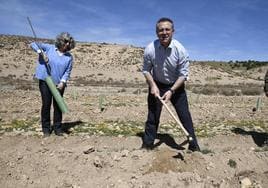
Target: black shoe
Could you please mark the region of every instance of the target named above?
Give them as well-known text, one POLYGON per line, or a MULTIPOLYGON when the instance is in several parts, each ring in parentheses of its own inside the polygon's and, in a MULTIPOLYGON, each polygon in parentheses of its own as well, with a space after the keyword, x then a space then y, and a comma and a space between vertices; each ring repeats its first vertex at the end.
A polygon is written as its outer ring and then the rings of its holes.
POLYGON ((197 152, 195 151, 200 152, 201 152, 200 147, 197 145, 189 145, 188 150, 192 151, 193 152, 197 152))
POLYGON ((44 132, 43 134, 43 138, 45 138, 50 137, 50 133, 48 132, 44 132))
POLYGON ((62 131, 60 130, 56 131, 55 129, 55 135, 60 136, 64 136, 62 131))
POLYGON ((152 150, 154 149, 154 144, 147 144, 143 143, 141 147, 141 149, 152 150))
POLYGON ((268 147, 268 138, 267 141, 266 139, 262 145, 262 147, 268 147))

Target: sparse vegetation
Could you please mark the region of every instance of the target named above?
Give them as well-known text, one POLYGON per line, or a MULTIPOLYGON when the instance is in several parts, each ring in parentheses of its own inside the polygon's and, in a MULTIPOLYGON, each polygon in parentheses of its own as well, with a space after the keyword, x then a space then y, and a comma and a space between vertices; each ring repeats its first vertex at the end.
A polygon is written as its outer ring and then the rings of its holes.
POLYGON ((205 149, 207 148, 201 150, 202 155, 203 154, 210 154, 215 153, 210 149, 205 149))
POLYGON ((91 135, 95 135, 116 136, 120 135, 125 136, 133 136, 143 131, 143 122, 136 122, 130 121, 126 122, 120 121, 105 121, 103 122, 94 124, 92 123, 84 123, 74 128, 74 130, 73 134, 80 133, 82 132, 91 135))
POLYGON ((8 132, 15 131, 23 131, 25 132, 30 131, 34 131, 36 127, 35 125, 38 123, 39 119, 34 118, 32 119, 16 119, 11 121, 13 122, 9 123, 3 123, 5 122, 0 123, 0 130, 8 132))
POLYGON ((231 159, 229 159, 228 164, 231 168, 236 168, 237 166, 237 164, 235 160, 231 159))
POLYGON ((218 94, 226 96, 230 96, 249 95, 259 95, 263 93, 263 89, 261 86, 250 84, 232 85, 221 85, 208 84, 204 85, 188 85, 188 89, 192 91, 194 93, 198 94, 213 95, 218 94))
POLYGON ((192 63, 200 64, 201 65, 205 67, 205 66, 209 66, 210 68, 218 70, 219 69, 226 72, 229 72, 233 70, 248 70, 261 67, 266 66, 268 65, 268 61, 259 61, 249 60, 247 61, 231 61, 227 62, 219 61, 192 61, 192 63))

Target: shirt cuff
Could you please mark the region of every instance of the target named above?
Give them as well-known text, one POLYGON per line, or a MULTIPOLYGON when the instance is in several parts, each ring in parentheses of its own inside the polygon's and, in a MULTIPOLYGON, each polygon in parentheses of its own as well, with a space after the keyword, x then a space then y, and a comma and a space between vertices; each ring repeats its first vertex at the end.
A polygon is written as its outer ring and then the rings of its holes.
POLYGON ((144 71, 146 70, 142 71, 142 72, 144 75, 149 73, 149 71, 144 71))
POLYGON ((189 76, 181 75, 178 77, 181 78, 179 77, 184 78, 185 81, 188 81, 189 80, 189 76))

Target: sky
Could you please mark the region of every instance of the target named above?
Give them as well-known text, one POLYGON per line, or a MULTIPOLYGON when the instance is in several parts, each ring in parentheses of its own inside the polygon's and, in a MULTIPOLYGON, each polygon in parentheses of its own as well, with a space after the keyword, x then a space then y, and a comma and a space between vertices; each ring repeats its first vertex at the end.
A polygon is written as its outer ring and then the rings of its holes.
POLYGON ((174 21, 175 31, 173 37, 182 43, 188 52, 191 60, 208 61, 245 61, 249 60, 264 61, 268 61, 268 0, 154 0, 0 0, 0 34, 33 36, 32 32, 27 20, 28 16, 31 21, 37 37, 53 39, 62 31, 68 31, 77 41, 86 42, 94 42, 130 45, 138 47, 144 47, 157 38, 155 31, 155 25, 158 19, 162 17, 169 17, 174 21))

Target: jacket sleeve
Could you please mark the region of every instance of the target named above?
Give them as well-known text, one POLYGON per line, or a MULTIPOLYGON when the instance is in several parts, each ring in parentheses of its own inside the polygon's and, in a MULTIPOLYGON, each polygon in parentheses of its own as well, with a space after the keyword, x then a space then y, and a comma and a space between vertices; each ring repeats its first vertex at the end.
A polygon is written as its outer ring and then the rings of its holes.
POLYGON ((71 55, 70 60, 65 72, 62 77, 60 81, 65 83, 69 80, 73 65, 73 58, 71 55))
POLYGON ((49 49, 50 45, 48 44, 34 42, 33 41, 30 45, 33 50, 38 53, 41 53, 41 49, 42 50, 45 52, 49 49))

